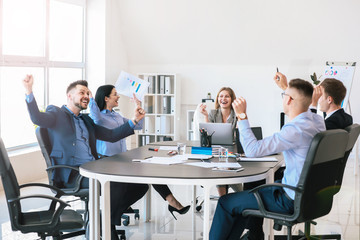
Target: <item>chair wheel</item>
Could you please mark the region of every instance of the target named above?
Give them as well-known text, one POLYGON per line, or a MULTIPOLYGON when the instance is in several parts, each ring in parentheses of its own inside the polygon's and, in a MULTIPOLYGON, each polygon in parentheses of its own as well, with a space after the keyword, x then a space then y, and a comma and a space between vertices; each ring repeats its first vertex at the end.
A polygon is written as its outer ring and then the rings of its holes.
POLYGON ((140 218, 140 214, 139 213, 135 213, 134 218, 136 219, 134 220, 139 220, 140 218))
POLYGON ((124 226, 128 226, 130 221, 128 220, 124 220, 123 223, 124 226))
POLYGON ((196 210, 199 212, 202 208, 202 206, 196 206, 196 210))

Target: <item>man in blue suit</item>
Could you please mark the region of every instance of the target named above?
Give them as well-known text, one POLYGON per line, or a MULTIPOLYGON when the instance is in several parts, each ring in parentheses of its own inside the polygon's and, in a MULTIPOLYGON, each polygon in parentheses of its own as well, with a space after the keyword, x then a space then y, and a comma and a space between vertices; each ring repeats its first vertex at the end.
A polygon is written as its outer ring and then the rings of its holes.
MULTIPOLYGON (((72 166, 79 166, 83 163, 99 159, 96 149, 96 139, 105 141, 114 142, 126 137, 134 133, 133 129, 138 122, 146 115, 144 111, 139 105, 136 110, 134 118, 127 123, 119 127, 112 130, 106 128, 95 124, 91 118, 86 114, 82 114, 81 111, 86 109, 88 105, 91 93, 85 80, 81 80, 71 83, 67 89, 67 105, 63 105, 61 108, 51 105, 48 106, 45 112, 40 112, 33 94, 32 89, 34 80, 32 75, 27 75, 23 81, 26 92, 26 101, 31 120, 34 124, 48 129, 49 136, 52 147, 50 155, 52 161, 55 166, 60 164, 72 166)), ((115 229, 115 225, 121 225, 121 217, 124 211, 143 196, 148 191, 148 185, 144 184, 133 184, 112 182, 110 186, 111 188, 111 209, 112 239, 118 239, 115 229)), ((55 182, 62 185, 67 186, 73 185, 78 175, 78 173, 69 169, 62 169, 55 172, 53 176, 55 182)), ((82 188, 88 188, 88 178, 82 182, 82 188)))

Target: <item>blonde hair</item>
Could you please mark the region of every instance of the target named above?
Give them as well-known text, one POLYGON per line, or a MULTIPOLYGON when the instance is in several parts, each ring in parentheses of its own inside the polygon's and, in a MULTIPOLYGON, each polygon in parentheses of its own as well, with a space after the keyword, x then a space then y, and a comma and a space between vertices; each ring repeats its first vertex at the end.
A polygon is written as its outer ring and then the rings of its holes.
MULTIPOLYGON (((227 91, 229 94, 231 98, 231 104, 236 98, 236 96, 233 90, 229 87, 222 87, 219 91, 216 98, 215 105, 215 109, 219 109, 220 107, 220 103, 219 105, 218 98, 219 96, 222 91, 227 91)), ((232 109, 232 106, 231 107, 232 109)))

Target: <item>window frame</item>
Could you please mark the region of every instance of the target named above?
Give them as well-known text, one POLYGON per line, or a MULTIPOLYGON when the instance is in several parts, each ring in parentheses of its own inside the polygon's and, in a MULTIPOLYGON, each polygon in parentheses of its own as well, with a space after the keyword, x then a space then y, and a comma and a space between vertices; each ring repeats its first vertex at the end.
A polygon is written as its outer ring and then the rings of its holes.
MULTIPOLYGON (((3 8, 3 0, 0 0, 0 68, 5 67, 37 67, 44 68, 44 102, 43 104, 46 108, 49 104, 49 82, 50 84, 49 75, 49 68, 74 68, 82 70, 82 78, 86 80, 86 43, 85 39, 86 33, 86 0, 45 0, 44 2, 46 6, 45 14, 46 18, 45 29, 45 55, 41 57, 28 56, 14 55, 4 55, 3 52, 3 17, 2 19, 4 9, 3 8), (49 50, 50 42, 49 44, 50 22, 50 2, 53 1, 62 2, 79 6, 83 7, 82 41, 82 62, 60 61, 50 61, 49 55, 49 50)), ((37 141, 26 144, 20 145, 7 148, 8 151, 20 150, 38 145, 37 141)), ((0 89, 2 84, 1 75, 0 76, 0 89)), ((0 97, 0 106, 3 100, 0 97)), ((0 127, 1 125, 1 115, 0 117, 0 127)), ((0 136, 1 134, 1 128, 0 130, 0 136)))

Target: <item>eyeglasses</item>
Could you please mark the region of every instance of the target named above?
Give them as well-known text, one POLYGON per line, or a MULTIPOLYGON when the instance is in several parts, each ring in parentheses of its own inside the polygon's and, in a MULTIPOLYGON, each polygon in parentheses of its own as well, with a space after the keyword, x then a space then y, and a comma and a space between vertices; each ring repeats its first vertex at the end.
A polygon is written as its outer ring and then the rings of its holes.
POLYGON ((282 98, 284 98, 284 95, 289 96, 291 100, 294 100, 294 98, 284 92, 281 93, 282 98))

